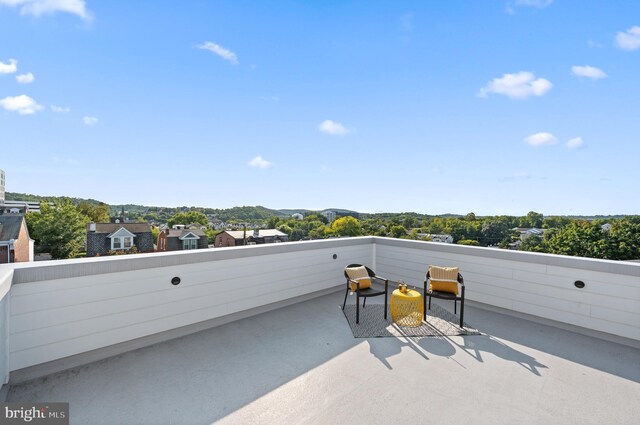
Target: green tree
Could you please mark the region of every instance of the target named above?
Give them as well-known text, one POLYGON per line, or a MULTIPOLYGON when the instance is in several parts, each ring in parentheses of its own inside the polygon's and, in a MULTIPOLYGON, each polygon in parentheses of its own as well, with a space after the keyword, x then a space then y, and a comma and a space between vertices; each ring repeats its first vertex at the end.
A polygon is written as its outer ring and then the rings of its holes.
POLYGON ((400 238, 407 235, 407 231, 405 227, 400 225, 395 225, 390 228, 390 236, 394 238, 400 238))
POLYGON ((57 259, 63 259, 75 257, 79 252, 83 251, 86 237, 86 226, 90 219, 80 212, 69 200, 59 202, 53 206, 43 202, 40 206, 40 213, 32 213, 26 215, 29 234, 36 242, 39 245, 48 247, 52 258, 57 259))
POLYGON ((362 229, 359 221, 353 217, 349 216, 339 218, 332 222, 330 229, 332 233, 338 236, 358 236, 362 235, 362 229))
POLYGON ((526 217, 521 217, 519 220, 519 227, 533 228, 533 227, 537 228, 541 228, 543 224, 543 220, 544 218, 543 214, 532 211, 530 211, 526 217))
POLYGON ((529 235, 521 242, 520 246, 520 250, 524 251, 535 252, 546 252, 546 248, 545 243, 543 237, 536 235, 529 235))
POLYGON ((110 219, 109 212, 109 207, 106 203, 93 204, 84 202, 77 205, 78 211, 88 217, 92 221, 96 223, 109 223, 110 219))
POLYGON ((554 254, 598 258, 597 250, 598 241, 603 239, 602 230, 599 225, 582 220, 577 220, 553 233, 546 243, 548 252, 554 254))
POLYGON ((198 223, 205 226, 208 225, 208 220, 205 214, 201 212, 197 211, 190 211, 186 212, 179 212, 168 219, 167 224, 171 227, 176 224, 182 224, 187 225, 193 223, 198 223))
POLYGON ((482 237, 480 241, 481 245, 487 246, 492 245, 497 245, 509 237, 509 229, 508 225, 504 220, 494 219, 489 220, 485 220, 483 224, 481 229, 481 233, 482 237))
POLYGON ((462 245, 475 246, 479 246, 480 244, 477 240, 465 239, 457 241, 459 242, 456 243, 462 245))

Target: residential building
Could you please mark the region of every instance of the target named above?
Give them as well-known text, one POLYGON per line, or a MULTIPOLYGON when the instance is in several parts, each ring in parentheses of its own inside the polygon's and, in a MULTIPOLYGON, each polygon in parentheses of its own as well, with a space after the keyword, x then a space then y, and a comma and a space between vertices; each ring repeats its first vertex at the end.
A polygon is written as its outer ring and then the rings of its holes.
POLYGON ((215 236, 215 248, 222 247, 248 245, 265 244, 272 243, 287 242, 289 238, 287 234, 275 229, 253 229, 255 230, 224 231, 215 236))
POLYGON ((326 210, 321 213, 321 214, 325 216, 327 219, 329 223, 330 223, 336 219, 336 214, 334 211, 328 210, 326 210))
POLYGON ((32 201, 8 201, 4 198, 6 197, 5 190, 5 172, 2 170, 0 170, 0 214, 25 214, 28 212, 40 212, 40 203, 32 201))
POLYGON ((107 255, 109 251, 128 250, 135 246, 138 252, 154 252, 154 241, 149 223, 94 223, 92 222, 87 225, 87 256, 91 257, 99 255, 107 255))
POLYGON ((199 228, 192 229, 186 228, 180 229, 166 229, 160 232, 157 241, 157 251, 172 251, 198 249, 208 248, 208 240, 204 231, 199 228))
POLYGON ((445 243, 452 244, 454 240, 452 236, 453 235, 445 234, 435 234, 421 233, 417 233, 418 238, 430 238, 430 241, 433 242, 445 243))
POLYGON ((520 240, 524 240, 528 237, 532 235, 541 236, 545 233, 543 229, 535 228, 525 228, 517 227, 512 229, 513 230, 519 233, 520 239, 520 240))
POLYGON ((0 263, 27 262, 34 261, 34 242, 29 235, 24 215, 18 214, 0 214, 0 263))

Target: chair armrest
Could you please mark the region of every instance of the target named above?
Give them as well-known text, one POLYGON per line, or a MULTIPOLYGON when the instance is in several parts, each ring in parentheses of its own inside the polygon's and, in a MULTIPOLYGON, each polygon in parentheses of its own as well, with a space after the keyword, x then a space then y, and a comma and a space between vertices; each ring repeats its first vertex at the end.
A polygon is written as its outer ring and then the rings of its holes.
POLYGON ((386 289, 388 286, 389 280, 386 278, 381 277, 376 275, 370 278, 372 279, 379 280, 384 282, 386 289))
POLYGON ((360 287, 360 282, 355 280, 349 279, 347 279, 347 285, 350 289, 350 283, 352 283, 356 284, 356 290, 355 292, 359 291, 360 287))

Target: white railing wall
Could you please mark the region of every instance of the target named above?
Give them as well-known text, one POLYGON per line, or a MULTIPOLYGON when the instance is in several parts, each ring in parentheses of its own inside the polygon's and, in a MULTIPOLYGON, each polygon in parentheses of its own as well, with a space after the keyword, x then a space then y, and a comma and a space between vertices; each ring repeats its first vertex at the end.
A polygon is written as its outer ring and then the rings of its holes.
POLYGON ((125 257, 97 258, 41 266, 37 263, 29 267, 15 269, 11 301, 9 367, 11 371, 89 351, 246 310, 343 285, 344 262, 370 262, 373 241, 341 239, 330 241, 318 241, 204 250, 197 252, 162 253, 125 257), (170 283, 175 276, 182 280, 176 287, 170 283))
POLYGON ((428 265, 458 266, 465 279, 466 299, 488 305, 636 340, 640 340, 640 264, 634 263, 591 259, 466 246, 383 238, 376 238, 377 272, 392 279, 402 279, 408 284, 422 287, 428 265), (582 281, 586 285, 582 289, 575 287, 575 281, 582 281))
POLYGON ((9 335, 9 296, 13 275, 13 270, 6 266, 0 266, 0 382, 0 386, 7 383, 9 379, 9 343, 8 339, 9 335))
POLYGON ((362 237, 179 252, 5 265, 0 267, 0 375, 5 381, 9 372, 109 347, 242 312, 251 312, 289 300, 344 288, 343 267, 350 262, 372 265, 377 273, 393 280, 404 280, 411 285, 421 286, 428 264, 459 266, 465 278, 467 300, 640 341, 640 264, 508 251, 503 250, 373 237, 362 237), (586 287, 579 289, 573 285, 576 280, 584 281, 586 287), (172 277, 180 277, 181 283, 175 286, 171 284, 172 277))

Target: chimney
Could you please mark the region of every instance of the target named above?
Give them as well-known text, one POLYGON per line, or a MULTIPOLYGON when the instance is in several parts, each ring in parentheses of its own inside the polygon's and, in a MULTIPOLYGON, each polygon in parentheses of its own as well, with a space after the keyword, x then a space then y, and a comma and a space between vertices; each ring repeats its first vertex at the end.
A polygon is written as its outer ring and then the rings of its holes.
POLYGON ((94 222, 90 222, 89 225, 89 231, 91 232, 95 232, 96 230, 96 223, 94 222))

